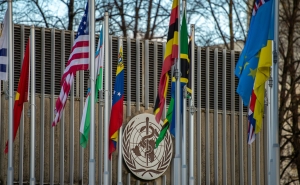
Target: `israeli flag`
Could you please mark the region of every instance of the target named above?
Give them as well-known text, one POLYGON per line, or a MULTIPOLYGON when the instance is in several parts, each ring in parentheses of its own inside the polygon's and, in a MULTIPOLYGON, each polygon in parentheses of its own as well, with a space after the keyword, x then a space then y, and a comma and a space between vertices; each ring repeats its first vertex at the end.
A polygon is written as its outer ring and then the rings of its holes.
POLYGON ((1 25, 0 32, 0 80, 4 80, 6 81, 8 77, 7 78, 8 70, 8 58, 7 54, 8 44, 8 12, 7 10, 3 21, 1 25))

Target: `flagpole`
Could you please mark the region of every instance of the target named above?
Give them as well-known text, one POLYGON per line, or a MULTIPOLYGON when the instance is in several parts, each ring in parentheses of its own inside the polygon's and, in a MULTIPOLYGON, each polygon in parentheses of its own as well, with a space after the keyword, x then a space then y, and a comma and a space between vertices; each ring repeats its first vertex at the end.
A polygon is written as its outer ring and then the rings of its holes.
MULTIPOLYGON (((98 120, 99 128, 99 141, 98 145, 99 149, 99 169, 98 173, 99 179, 99 184, 102 184, 103 176, 102 177, 103 173, 102 169, 103 163, 103 104, 104 100, 103 95, 103 72, 102 70, 102 74, 100 78, 102 79, 101 82, 101 88, 98 93, 99 94, 99 98, 98 115, 99 113, 98 117, 99 121, 98 120)), ((102 39, 103 42, 104 40, 104 34, 102 34, 102 38, 99 39, 102 39)), ((103 31, 103 26, 104 26, 103 22, 101 22, 102 28, 101 28, 103 31)), ((104 57, 100 55, 102 51, 99 53, 99 57, 104 57)), ((103 47, 99 49, 101 49, 101 50, 105 47, 103 47)), ((100 31, 100 35, 101 37, 101 33, 100 31)), ((100 45, 99 47, 101 47, 100 45)), ((98 70, 100 70, 99 68, 98 70)), ((103 62, 103 59, 102 60, 103 62)))
POLYGON ((118 185, 123 185, 122 180, 122 125, 119 130, 118 148, 118 185))
MULTIPOLYGON (((186 102, 187 92, 187 86, 186 86, 182 89, 183 97, 183 103, 182 120, 182 147, 181 145, 182 151, 182 156, 181 160, 182 164, 181 163, 182 167, 181 167, 182 169, 182 184, 187 184, 187 167, 186 160, 187 162, 186 155, 186 114, 187 106, 186 102)), ((182 4, 183 10, 185 10, 186 2, 187 1, 183 1, 182 4)), ((181 53, 180 49, 179 48, 179 53, 181 53)), ((179 35, 181 34, 179 31, 179 35)), ((176 135, 176 137, 178 136, 180 135, 176 135)), ((180 23, 180 18, 179 21, 180 23)))
POLYGON ((14 171, 13 166, 13 95, 14 91, 13 76, 13 51, 12 53, 13 47, 13 39, 12 35, 13 31, 12 9, 12 0, 7 0, 8 4, 8 57, 9 79, 8 77, 9 83, 9 114, 8 121, 9 119, 8 125, 9 123, 8 129, 9 130, 8 137, 9 135, 8 144, 8 167, 7 184, 11 185, 12 183, 13 185, 13 175, 14 171))
POLYGON ((30 75, 31 81, 31 90, 30 95, 31 95, 30 105, 31 115, 30 113, 31 127, 31 131, 30 154, 30 185, 35 185, 35 107, 36 109, 35 100, 35 30, 34 26, 31 26, 30 45, 30 59, 31 77, 30 75))
POLYGON ((104 19, 104 47, 105 55, 104 53, 105 58, 104 71, 105 69, 104 75, 105 73, 105 80, 104 97, 105 101, 104 106, 104 131, 103 129, 104 135, 104 159, 103 157, 104 163, 104 168, 103 181, 104 185, 108 185, 109 179, 109 171, 108 167, 109 161, 108 152, 108 142, 109 144, 108 136, 109 138, 108 134, 109 116, 108 118, 109 112, 109 101, 111 94, 110 96, 109 87, 109 60, 109 56, 108 47, 109 49, 108 42, 109 38, 108 37, 108 12, 105 12, 104 19))
MULTIPOLYGON (((195 26, 193 23, 191 26, 191 36, 192 40, 191 47, 190 69, 191 74, 191 78, 188 79, 191 81, 191 87, 190 87, 192 92, 190 96, 191 96, 189 100, 189 185, 194 185, 194 149, 194 115, 196 108, 195 110, 194 101, 194 82, 195 84, 194 78, 195 74, 194 55, 194 46, 195 48, 194 42, 195 30, 195 26)), ((200 106, 199 103, 198 106, 200 106)))
MULTIPOLYGON (((122 181, 122 125, 119 129, 118 134, 119 134, 118 139, 118 164, 117 175, 118 185, 122 185, 123 184, 122 181)), ((120 50, 121 46, 123 49, 123 41, 121 37, 119 37, 118 42, 118 47, 120 50)))
POLYGON ((181 183, 181 160, 180 147, 181 135, 180 131, 181 123, 180 125, 181 120, 180 111, 180 101, 180 21, 180 0, 178 0, 178 58, 176 59, 175 70, 175 75, 176 83, 175 88, 176 86, 175 93, 175 103, 176 101, 175 105, 175 136, 176 134, 175 141, 175 149, 174 164, 174 168, 173 181, 174 185, 180 185, 181 183))
POLYGON ((279 35, 278 31, 279 21, 278 19, 279 15, 279 0, 275 0, 274 13, 274 32, 273 53, 273 65, 272 69, 273 83, 273 99, 271 100, 273 104, 272 107, 272 112, 273 122, 271 126, 273 127, 272 130, 273 131, 272 136, 271 143, 272 152, 270 152, 274 155, 272 156, 273 160, 272 162, 273 166, 271 166, 271 176, 270 180, 272 185, 279 185, 279 179, 280 181, 279 173, 280 159, 279 136, 279 132, 278 111, 278 47, 279 35))
POLYGON ((267 161, 267 175, 266 180, 267 178, 267 184, 270 185, 271 185, 270 178, 271 178, 270 175, 271 166, 270 168, 271 150, 271 144, 270 139, 271 131, 271 118, 272 120, 271 113, 271 105, 272 107, 271 100, 271 86, 270 88, 272 81, 272 76, 271 76, 268 82, 268 84, 266 88, 267 90, 267 94, 266 92, 267 98, 267 104, 266 102, 267 108, 267 119, 266 123, 267 135, 266 139, 267 137, 267 161))
MULTIPOLYGON (((185 85, 183 89, 183 104, 182 121, 182 146, 181 144, 182 152, 182 156, 181 160, 182 164, 182 180, 181 184, 187 184, 187 167, 186 160, 187 162, 186 155, 186 116, 187 106, 186 102, 187 98, 187 86, 185 85)), ((178 135, 175 136, 178 137, 178 135)))
POLYGON ((95 0, 89 0, 89 9, 88 7, 89 13, 88 12, 89 18, 89 48, 90 68, 90 97, 90 145, 90 149, 89 170, 89 183, 90 185, 94 185, 95 183, 95 123, 94 125, 95 119, 95 108, 94 110, 95 104, 95 59, 94 55, 95 51, 95 39, 94 41, 95 35, 95 0))

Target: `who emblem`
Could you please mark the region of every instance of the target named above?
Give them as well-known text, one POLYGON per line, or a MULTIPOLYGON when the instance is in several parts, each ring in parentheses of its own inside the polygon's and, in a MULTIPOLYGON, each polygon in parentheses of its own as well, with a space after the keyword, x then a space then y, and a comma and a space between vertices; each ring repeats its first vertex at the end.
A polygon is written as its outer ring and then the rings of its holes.
POLYGON ((130 120, 124 130, 123 137, 123 156, 124 160, 131 172, 141 179, 150 180, 155 179, 162 175, 167 169, 170 163, 172 156, 172 142, 171 137, 168 131, 164 139, 156 149, 155 147, 155 143, 160 131, 162 127, 162 120, 159 125, 156 123, 154 115, 146 113, 135 116, 135 117, 130 120))

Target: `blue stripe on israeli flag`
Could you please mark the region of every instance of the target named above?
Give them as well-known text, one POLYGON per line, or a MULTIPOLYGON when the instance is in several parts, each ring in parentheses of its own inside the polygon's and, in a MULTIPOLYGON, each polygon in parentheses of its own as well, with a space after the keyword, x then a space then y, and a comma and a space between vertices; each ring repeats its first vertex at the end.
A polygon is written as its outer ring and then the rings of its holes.
POLYGON ((7 70, 7 65, 5 64, 0 64, 0 72, 6 72, 7 70))
POLYGON ((1 48, 0 51, 0 56, 7 56, 7 48, 1 48))

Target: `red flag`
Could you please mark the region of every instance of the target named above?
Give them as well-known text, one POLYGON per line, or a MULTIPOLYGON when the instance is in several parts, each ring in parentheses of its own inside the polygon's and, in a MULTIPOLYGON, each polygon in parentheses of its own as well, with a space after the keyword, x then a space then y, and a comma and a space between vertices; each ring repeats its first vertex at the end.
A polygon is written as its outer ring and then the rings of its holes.
MULTIPOLYGON (((14 106, 14 116, 13 135, 13 139, 14 141, 20 124, 20 122, 21 115, 23 108, 23 103, 28 101, 28 94, 29 74, 29 69, 30 45, 29 38, 26 46, 25 55, 24 57, 20 75, 18 87, 16 94, 14 106)), ((9 152, 8 151, 8 141, 6 142, 5 153, 9 152)))

